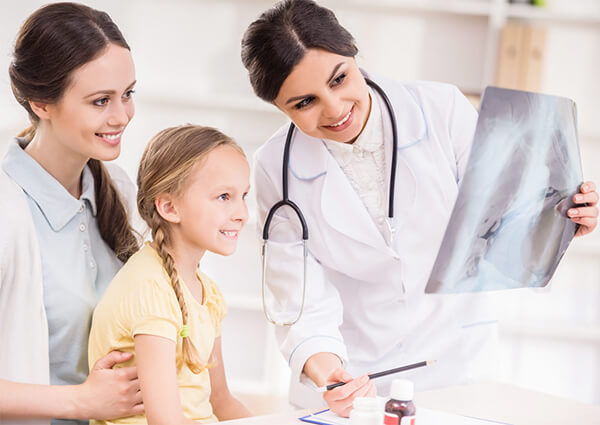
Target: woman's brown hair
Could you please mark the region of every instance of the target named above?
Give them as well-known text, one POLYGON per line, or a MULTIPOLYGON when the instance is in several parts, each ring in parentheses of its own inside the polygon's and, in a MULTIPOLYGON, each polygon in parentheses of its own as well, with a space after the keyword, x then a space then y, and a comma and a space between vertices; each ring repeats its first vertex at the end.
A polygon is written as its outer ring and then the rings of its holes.
MULTIPOLYGON (((25 22, 18 33, 9 70, 12 91, 16 99, 27 111, 32 125, 18 136, 29 142, 35 134, 39 119, 30 106, 30 101, 38 101, 51 104, 59 101, 71 82, 71 77, 76 69, 99 56, 109 44, 114 44, 129 50, 129 46, 118 28, 107 13, 77 3, 54 3, 43 7, 34 12, 25 22)), ((138 241, 128 221, 127 213, 110 177, 101 161, 89 158, 88 165, 94 178, 98 225, 101 236, 121 261, 125 261, 138 249, 138 241)))
POLYGON ((282 0, 264 12, 258 19, 251 23, 245 32, 241 44, 241 59, 249 74, 250 82, 256 95, 267 102, 273 102, 277 96, 282 85, 293 69, 304 57, 308 49, 320 49, 346 57, 355 57, 358 52, 353 36, 339 23, 335 15, 331 10, 321 6, 311 0, 282 0))
MULTIPOLYGON (((242 149, 230 138, 214 128, 188 124, 162 130, 152 138, 145 149, 140 162, 137 178, 138 191, 137 202, 139 212, 152 231, 152 238, 168 274, 182 313, 183 324, 188 325, 188 312, 174 260, 169 251, 172 241, 168 222, 161 217, 156 208, 155 201, 160 194, 169 194, 178 198, 185 190, 195 165, 205 158, 211 151, 221 146, 232 146, 243 155, 242 149)), ((198 352, 190 336, 183 338, 183 360, 193 373, 198 373, 208 366, 201 363, 198 352)))

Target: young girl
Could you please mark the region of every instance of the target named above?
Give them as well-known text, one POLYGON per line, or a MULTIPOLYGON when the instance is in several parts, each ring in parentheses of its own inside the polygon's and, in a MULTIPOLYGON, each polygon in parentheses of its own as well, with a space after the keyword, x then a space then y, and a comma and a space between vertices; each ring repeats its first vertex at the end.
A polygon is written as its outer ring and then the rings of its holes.
POLYGON ((85 424, 90 417, 116 417, 143 412, 135 368, 128 368, 118 373, 111 370, 114 363, 130 359, 130 354, 114 352, 99 360, 90 372, 87 363, 87 346, 92 310, 123 262, 138 249, 138 242, 128 220, 131 212, 135 212, 135 187, 119 167, 102 164, 118 157, 122 135, 134 114, 133 91, 136 80, 130 49, 119 29, 106 13, 79 4, 57 3, 39 8, 25 22, 18 33, 9 69, 11 86, 16 99, 29 115, 31 126, 11 142, 1 165, 0 178, 2 236, 0 243, 0 419, 16 423, 22 418, 31 423, 48 423, 50 418, 79 419, 85 424))
MULTIPOLYGON (((249 26, 242 41, 242 59, 256 95, 280 109, 296 126, 289 156, 289 197, 304 213, 310 235, 305 308, 301 318, 290 327, 276 329, 282 351, 292 370, 290 401, 303 407, 316 406, 321 395, 305 382, 320 386, 341 380, 348 384, 324 393, 323 398, 332 410, 347 417, 355 397, 375 394, 374 384, 382 394, 387 394, 392 376, 371 382, 366 374, 428 359, 438 359, 435 365, 405 373, 421 390, 466 382, 476 359, 484 359, 484 346, 493 336, 496 324, 481 295, 425 296, 424 289, 445 230, 466 164, 478 113, 454 86, 431 82, 398 82, 365 73, 356 63, 357 48, 351 34, 341 26, 332 11, 309 0, 284 0, 271 7, 249 26), (392 159, 392 118, 397 122, 397 164, 392 159), (388 221, 390 189, 395 196, 394 217, 388 221), (392 104, 389 112, 383 93, 366 82, 370 76, 392 104), (391 185, 390 170, 395 165, 395 186, 391 185)), ((270 208, 282 198, 282 157, 289 125, 284 126, 256 152, 255 180, 259 212, 262 224, 270 208)), ((302 260, 293 249, 273 251, 266 274, 274 276, 269 283, 278 289, 281 304, 300 304, 288 288, 301 279, 293 271, 301 269, 302 260)), ((598 195, 592 182, 585 182, 573 201, 579 205, 569 211, 570 219, 579 224, 578 237, 596 228, 598 195)), ((269 238, 283 245, 300 241, 299 220, 294 214, 279 209, 271 224, 269 238)))
POLYGON ((239 233, 247 220, 246 195, 249 189, 249 167, 241 148, 232 140, 213 128, 187 125, 163 130, 150 141, 142 157, 138 172, 138 210, 152 231, 152 242, 148 243, 127 262, 111 283, 94 314, 89 346, 90 364, 114 349, 134 353, 146 414, 110 423, 161 424, 185 424, 230 419, 248 416, 249 412, 228 390, 221 353, 220 328, 226 309, 223 298, 216 284, 198 270, 199 262, 207 250, 223 255, 231 255, 235 250, 239 233))

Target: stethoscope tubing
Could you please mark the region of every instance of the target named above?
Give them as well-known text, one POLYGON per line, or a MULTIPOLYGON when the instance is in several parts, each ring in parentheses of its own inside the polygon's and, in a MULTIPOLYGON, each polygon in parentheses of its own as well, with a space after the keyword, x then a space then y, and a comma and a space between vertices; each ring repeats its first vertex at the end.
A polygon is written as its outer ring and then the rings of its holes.
MULTIPOLYGON (((283 199, 272 206, 267 215, 263 228, 263 241, 261 250, 262 258, 262 292, 263 310, 268 321, 278 326, 291 326, 299 320, 303 312, 306 290, 306 278, 308 255, 308 227, 304 216, 299 206, 289 199, 289 188, 288 181, 290 150, 294 132, 296 127, 292 121, 288 130, 284 147, 282 169, 282 191, 283 199), (295 212, 301 224, 302 230, 304 266, 303 267, 303 285, 301 305, 298 315, 292 320, 281 322, 277 322, 269 313, 266 303, 266 268, 268 253, 267 244, 270 225, 273 218, 277 210, 284 206, 288 206, 295 212)), ((388 222, 390 229, 392 240, 395 232, 392 222, 394 214, 394 198, 397 160, 398 144, 398 139, 397 126, 394 111, 391 102, 383 89, 373 81, 365 77, 366 83, 377 91, 384 101, 390 117, 392 129, 392 137, 393 145, 389 187, 388 222)), ((373 103, 377 99, 372 99, 373 103)))
MULTIPOLYGON (((392 130, 392 138, 393 146, 391 168, 390 172, 389 189, 388 216, 391 221, 394 216, 394 207, 396 172, 397 162, 398 142, 397 125, 394 111, 390 100, 385 92, 378 84, 367 78, 365 78, 367 84, 374 88, 383 99, 390 117, 392 130)), ((375 99, 371 101, 376 101, 375 99)))

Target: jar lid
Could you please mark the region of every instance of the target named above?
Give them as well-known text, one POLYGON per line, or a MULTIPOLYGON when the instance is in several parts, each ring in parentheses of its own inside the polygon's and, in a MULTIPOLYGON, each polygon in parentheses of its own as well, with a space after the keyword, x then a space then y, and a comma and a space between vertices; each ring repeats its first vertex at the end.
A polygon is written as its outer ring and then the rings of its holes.
POLYGON ((396 379, 392 381, 390 394, 390 398, 393 399, 403 401, 409 401, 413 399, 414 393, 414 385, 412 381, 404 379, 396 379))
POLYGON ((356 397, 353 401, 353 409, 364 411, 378 411, 381 409, 381 405, 378 399, 374 397, 356 397))

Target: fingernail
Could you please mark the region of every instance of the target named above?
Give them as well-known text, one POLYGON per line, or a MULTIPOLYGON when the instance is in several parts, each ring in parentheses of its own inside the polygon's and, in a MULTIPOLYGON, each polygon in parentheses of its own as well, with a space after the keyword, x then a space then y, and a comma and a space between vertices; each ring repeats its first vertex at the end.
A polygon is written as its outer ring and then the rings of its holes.
POLYGON ((578 210, 576 209, 570 209, 569 212, 570 215, 576 215, 578 214, 578 210))
POLYGON ((575 201, 577 202, 581 202, 583 200, 583 196, 581 195, 576 195, 575 197, 575 201))
POLYGON ((587 184, 583 184, 581 187, 582 192, 583 191, 587 191, 588 190, 588 186, 587 184))

